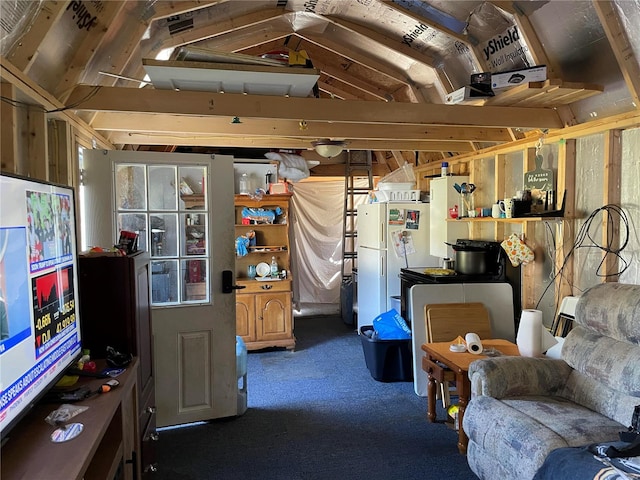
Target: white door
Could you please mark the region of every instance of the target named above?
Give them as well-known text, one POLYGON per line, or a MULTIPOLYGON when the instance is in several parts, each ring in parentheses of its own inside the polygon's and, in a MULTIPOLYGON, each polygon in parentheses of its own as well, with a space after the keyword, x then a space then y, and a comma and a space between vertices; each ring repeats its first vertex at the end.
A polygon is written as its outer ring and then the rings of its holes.
POLYGON ((366 247, 358 246, 358 278, 357 287, 358 309, 357 321, 358 333, 363 325, 371 325, 375 317, 386 311, 387 302, 386 287, 386 250, 378 250, 366 247))
POLYGON ((158 427, 236 415, 237 411, 237 388, 235 352, 235 294, 222 294, 222 271, 234 271, 234 251, 233 158, 229 156, 119 151, 84 150, 81 158, 82 184, 80 191, 81 213, 81 235, 83 248, 95 245, 108 247, 117 242, 121 230, 134 230, 140 234, 140 246, 151 253, 152 317, 154 344, 154 370, 158 427))
POLYGON ((388 237, 386 242, 388 251, 387 262, 387 301, 388 309, 392 307, 391 296, 400 296, 400 272, 402 268, 431 267, 436 267, 440 265, 442 259, 429 255, 430 246, 429 241, 430 236, 429 203, 390 203, 389 208, 401 209, 403 221, 395 224, 388 225, 388 237))
POLYGON ((358 227, 358 246, 362 246, 377 249, 386 249, 386 204, 375 203, 373 204, 362 204, 357 206, 358 213, 357 217, 358 227))

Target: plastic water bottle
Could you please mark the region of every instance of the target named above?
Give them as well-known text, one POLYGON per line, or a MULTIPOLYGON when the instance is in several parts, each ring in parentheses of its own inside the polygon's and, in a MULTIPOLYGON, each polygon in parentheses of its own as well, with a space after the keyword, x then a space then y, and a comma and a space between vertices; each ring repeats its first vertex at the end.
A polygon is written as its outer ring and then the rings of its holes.
POLYGON ((279 270, 277 262, 274 255, 273 257, 272 255, 271 266, 270 265, 271 277, 274 278, 278 278, 279 270))
POLYGON ((248 177, 246 173, 243 173, 239 181, 239 193, 242 194, 248 194, 249 192, 249 181, 248 177))

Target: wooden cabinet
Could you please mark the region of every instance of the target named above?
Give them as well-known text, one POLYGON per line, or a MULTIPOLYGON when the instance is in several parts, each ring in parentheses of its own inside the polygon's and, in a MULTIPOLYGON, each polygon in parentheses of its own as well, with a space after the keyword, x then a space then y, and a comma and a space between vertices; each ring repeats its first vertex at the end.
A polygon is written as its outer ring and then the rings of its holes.
POLYGON ((139 358, 138 381, 137 416, 140 439, 140 452, 139 457, 142 473, 142 478, 156 470, 155 440, 157 440, 155 406, 155 387, 153 373, 153 345, 149 291, 149 255, 145 252, 140 252, 127 256, 93 255, 81 256, 79 260, 79 293, 81 320, 82 347, 90 349, 92 357, 105 358, 107 345, 122 353, 130 353, 139 358))
MULTIPOLYGON (((50 437, 55 428, 45 422, 44 418, 59 407, 59 403, 39 403, 15 426, 1 452, 0 479, 91 480, 133 480, 141 477, 140 465, 136 460, 139 450, 135 413, 138 370, 139 362, 135 358, 125 372, 118 376, 119 387, 106 394, 93 396, 79 403, 89 408, 67 423, 81 422, 84 429, 76 439, 61 443, 53 443, 50 437)), ((78 383, 95 391, 104 383, 104 379, 82 377, 78 383)), ((101 367, 105 366, 104 362, 99 362, 101 367)))
POLYGON ((293 335, 292 307, 291 298, 291 280, 287 279, 276 282, 262 282, 254 280, 239 280, 238 284, 247 287, 236 294, 236 329, 237 335, 241 336, 247 345, 247 348, 256 349, 276 346, 292 348, 296 345, 293 335))
POLYGON ((256 234, 248 245, 246 254, 236 256, 236 283, 244 288, 236 292, 236 333, 242 337, 248 348, 252 350, 270 347, 285 347, 290 349, 295 347, 295 338, 293 333, 292 290, 289 233, 289 202, 291 195, 269 195, 260 200, 254 200, 245 195, 235 195, 236 223, 236 238, 247 237, 250 230, 256 234), (273 256, 278 264, 279 277, 275 279, 257 276, 254 280, 248 277, 249 265, 270 264, 273 256), (282 277, 282 271, 286 272, 286 277, 282 277))

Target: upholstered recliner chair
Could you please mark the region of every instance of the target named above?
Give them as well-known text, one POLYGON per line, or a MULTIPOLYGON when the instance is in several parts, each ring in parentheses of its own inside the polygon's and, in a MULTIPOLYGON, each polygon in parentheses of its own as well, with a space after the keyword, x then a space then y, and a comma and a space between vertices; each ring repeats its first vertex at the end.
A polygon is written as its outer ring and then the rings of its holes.
POLYGON ((618 434, 631 424, 634 406, 640 404, 640 285, 608 283, 591 288, 578 299, 574 327, 565 339, 562 349, 562 359, 515 357, 499 357, 479 360, 471 364, 469 371, 472 395, 463 418, 463 428, 469 439, 467 455, 470 467, 480 479, 531 479, 552 450, 563 447, 582 446, 595 443, 619 440, 618 434))

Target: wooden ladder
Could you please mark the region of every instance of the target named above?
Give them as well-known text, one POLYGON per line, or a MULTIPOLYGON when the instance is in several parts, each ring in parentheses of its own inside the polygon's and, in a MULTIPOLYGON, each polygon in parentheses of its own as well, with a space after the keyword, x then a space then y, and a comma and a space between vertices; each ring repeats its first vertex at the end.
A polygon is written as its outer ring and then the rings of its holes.
POLYGON ((357 205, 364 202, 373 188, 373 178, 372 155, 371 151, 362 151, 354 152, 348 151, 345 167, 345 175, 342 252, 341 275, 342 280, 341 293, 341 308, 343 321, 348 324, 353 324, 354 288, 354 273, 357 274, 357 205), (366 178, 368 182, 357 181, 366 178))

